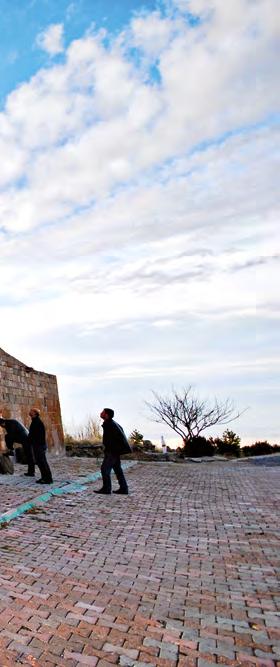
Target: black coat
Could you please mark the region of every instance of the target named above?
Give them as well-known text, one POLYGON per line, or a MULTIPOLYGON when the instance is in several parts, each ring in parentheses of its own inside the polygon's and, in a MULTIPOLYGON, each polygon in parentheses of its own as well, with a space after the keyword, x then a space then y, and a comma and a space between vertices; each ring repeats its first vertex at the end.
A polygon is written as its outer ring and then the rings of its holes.
POLYGON ((45 426, 39 416, 32 418, 29 430, 28 442, 34 450, 39 449, 46 450, 47 446, 46 445, 45 426))
POLYGON ((5 419, 5 423, 4 428, 6 432, 5 440, 8 447, 12 448, 14 443, 25 444, 28 438, 28 429, 19 421, 15 419, 5 419))
POLYGON ((110 453, 119 455, 131 452, 131 448, 125 435, 123 428, 116 422, 112 419, 106 419, 103 423, 102 427, 103 429, 103 442, 105 450, 105 453, 110 453))

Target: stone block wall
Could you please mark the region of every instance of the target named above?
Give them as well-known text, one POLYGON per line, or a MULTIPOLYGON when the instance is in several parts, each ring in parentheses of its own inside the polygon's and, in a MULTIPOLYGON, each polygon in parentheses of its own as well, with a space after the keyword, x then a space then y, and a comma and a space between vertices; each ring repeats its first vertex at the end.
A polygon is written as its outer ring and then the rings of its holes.
MULTIPOLYGON (((48 373, 37 371, 21 362, 10 355, 0 348, 0 413, 3 417, 19 419, 25 425, 29 427, 30 422, 29 411, 31 407, 35 407, 40 410, 42 419, 45 424, 46 430, 48 449, 59 452, 64 448, 64 440, 59 398, 56 376, 48 373)), ((0 437, 3 444, 3 431, 0 427, 0 437)))

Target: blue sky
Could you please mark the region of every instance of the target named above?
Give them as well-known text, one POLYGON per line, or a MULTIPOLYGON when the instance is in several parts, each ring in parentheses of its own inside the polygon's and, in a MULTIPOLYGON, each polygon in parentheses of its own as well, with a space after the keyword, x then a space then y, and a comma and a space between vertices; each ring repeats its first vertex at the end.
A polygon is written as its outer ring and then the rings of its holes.
POLYGON ((130 20, 132 13, 152 11, 160 4, 150 0, 144 3, 134 0, 77 0, 73 2, 66 0, 15 0, 0 0, 0 18, 1 32, 0 55, 1 103, 5 102, 5 96, 17 85, 28 79, 41 67, 50 66, 50 58, 47 52, 36 48, 36 40, 39 34, 45 31, 47 25, 64 24, 63 43, 66 48, 74 39, 78 39, 91 29, 104 27, 113 35, 121 30, 130 20))
POLYGON ((277 412, 279 364, 279 300, 277 274, 279 259, 279 101, 277 0, 171 0, 159 2, 109 2, 34 0, 9 3, 0 1, 1 40, 0 49, 0 224, 1 252, 0 275, 1 347, 33 367, 57 374, 64 422, 70 429, 84 422, 88 415, 98 415, 104 404, 114 406, 117 417, 128 432, 137 427, 148 438, 158 440, 162 433, 170 444, 175 443, 172 432, 150 421, 144 402, 150 400, 152 390, 165 394, 191 384, 201 397, 232 398, 239 410, 248 409, 234 425, 244 444, 259 439, 280 440, 277 412))

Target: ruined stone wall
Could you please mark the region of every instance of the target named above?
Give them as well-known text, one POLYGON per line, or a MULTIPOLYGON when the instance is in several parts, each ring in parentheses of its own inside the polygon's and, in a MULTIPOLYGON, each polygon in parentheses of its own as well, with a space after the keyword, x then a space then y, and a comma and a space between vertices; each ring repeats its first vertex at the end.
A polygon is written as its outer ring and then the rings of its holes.
MULTIPOLYGON (((24 424, 29 427, 30 422, 29 411, 31 407, 36 407, 40 410, 42 419, 46 427, 47 442, 50 450, 59 451, 64 448, 64 441, 60 407, 56 376, 35 370, 27 366, 8 354, 0 348, 0 413, 3 417, 19 419, 24 424)), ((0 427, 0 435, 3 443, 3 431, 0 427)))

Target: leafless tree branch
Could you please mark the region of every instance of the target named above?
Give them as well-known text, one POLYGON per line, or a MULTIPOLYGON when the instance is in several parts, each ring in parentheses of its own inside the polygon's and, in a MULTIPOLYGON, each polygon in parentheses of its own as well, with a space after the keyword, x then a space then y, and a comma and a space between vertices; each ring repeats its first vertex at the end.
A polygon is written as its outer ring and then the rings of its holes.
POLYGON ((211 404, 208 400, 201 400, 195 395, 191 385, 179 392, 174 390, 170 397, 164 397, 153 391, 154 402, 145 402, 150 411, 152 419, 157 422, 166 424, 186 441, 198 436, 205 430, 215 425, 226 425, 240 417, 244 411, 240 412, 236 410, 234 404, 230 399, 220 402, 215 398, 211 404))

